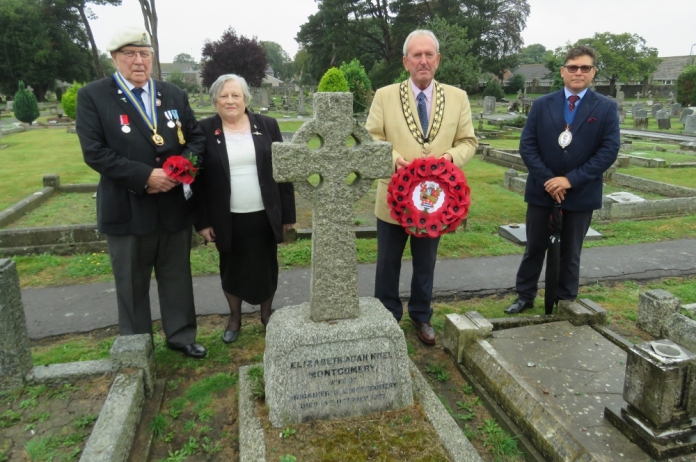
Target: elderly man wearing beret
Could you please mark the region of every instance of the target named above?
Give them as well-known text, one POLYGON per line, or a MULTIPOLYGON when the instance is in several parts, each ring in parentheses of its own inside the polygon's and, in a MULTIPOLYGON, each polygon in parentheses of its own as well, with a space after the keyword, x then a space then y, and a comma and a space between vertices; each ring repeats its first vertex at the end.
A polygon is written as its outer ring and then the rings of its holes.
POLYGON ((201 164, 205 138, 195 119, 186 94, 176 86, 151 79, 153 52, 149 34, 141 27, 127 27, 116 33, 108 47, 117 70, 113 75, 86 85, 78 91, 76 127, 85 162, 100 174, 97 198, 98 230, 106 236, 115 281, 119 319, 120 335, 152 334, 149 290, 153 267, 157 282, 163 330, 169 347, 193 358, 204 358, 206 349, 196 343, 196 321, 189 256, 194 218, 194 206, 189 186, 170 178, 162 167, 170 156, 180 155, 201 164))

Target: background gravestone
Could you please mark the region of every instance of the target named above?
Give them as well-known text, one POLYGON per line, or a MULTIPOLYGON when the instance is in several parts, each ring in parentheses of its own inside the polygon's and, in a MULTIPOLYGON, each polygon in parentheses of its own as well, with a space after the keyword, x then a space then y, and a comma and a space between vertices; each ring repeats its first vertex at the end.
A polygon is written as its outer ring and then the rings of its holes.
POLYGON ((683 133, 687 135, 696 135, 696 115, 690 115, 686 117, 685 124, 684 132, 683 133))
POLYGON ((15 263, 8 259, 0 259, 0 391, 16 388, 23 385, 26 374, 32 369, 33 365, 23 305, 21 299, 20 285, 15 263))
POLYGON ((260 94, 260 103, 261 107, 266 107, 267 109, 270 105, 270 100, 269 93, 268 89, 262 88, 260 94))
POLYGON ((653 105, 651 109, 653 118, 656 118, 657 116, 657 111, 661 110, 663 109, 663 105, 661 103, 657 103, 653 105))
POLYGON ((682 112, 679 121, 679 123, 685 124, 686 123, 686 119, 688 116, 693 114, 693 109, 689 108, 685 108, 682 112))
POLYGON ((680 115, 680 112, 683 106, 679 103, 673 103, 670 107, 670 116, 672 117, 676 117, 680 115))
POLYGON ((483 110, 484 114, 493 114, 495 111, 496 98, 493 96, 486 96, 484 97, 483 106, 483 110))
POLYGON ((317 419, 332 419, 406 407, 413 403, 413 391, 404 334, 390 312, 375 298, 359 298, 357 290, 357 266, 352 204, 368 191, 374 179, 390 177, 392 170, 391 143, 373 142, 368 131, 352 119, 352 93, 318 93, 313 96, 314 117, 297 131, 290 143, 274 143, 272 147, 274 178, 278 181, 293 181, 298 192, 313 203, 312 269, 310 288, 310 303, 284 308, 273 314, 268 325, 264 358, 265 395, 271 424, 276 427, 317 419), (325 141, 320 148, 313 150, 306 145, 316 135, 325 141), (306 179, 313 173, 321 175, 321 181, 315 188, 306 179), (355 147, 347 148, 346 141, 350 136, 356 140, 355 147), (357 175, 352 185, 345 181, 351 172, 357 175))
POLYGON ((623 103, 625 99, 625 93, 622 91, 617 91, 617 93, 616 100, 619 105, 623 103))
POLYGON ((634 128, 639 129, 648 129, 648 124, 647 111, 642 109, 633 112, 634 128))
POLYGON ((671 129, 671 121, 669 117, 666 112, 667 111, 661 110, 660 110, 656 112, 656 116, 658 124, 658 128, 661 129, 671 129))
POLYGON ((304 91, 300 90, 298 94, 298 115, 303 116, 307 115, 308 113, 305 106, 305 98, 304 91))

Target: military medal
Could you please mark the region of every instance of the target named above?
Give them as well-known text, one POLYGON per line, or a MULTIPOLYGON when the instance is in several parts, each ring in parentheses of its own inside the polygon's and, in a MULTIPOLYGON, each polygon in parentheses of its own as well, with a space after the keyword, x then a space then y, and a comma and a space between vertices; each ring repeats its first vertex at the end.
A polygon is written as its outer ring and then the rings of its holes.
POLYGON ((178 139, 180 144, 183 145, 186 143, 183 133, 182 128, 181 130, 182 125, 179 118, 178 111, 179 110, 173 110, 169 112, 171 112, 173 117, 175 121, 175 125, 177 126, 177 133, 178 139))
POLYGON ((173 120, 172 119, 172 111, 165 111, 164 114, 167 119, 168 119, 167 126, 170 128, 174 128, 175 126, 175 124, 173 120))
POLYGON ((558 140, 559 145, 563 148, 567 147, 572 141, 572 135, 570 131, 570 125, 567 125, 565 130, 559 135, 558 140))
POLYGON ((127 114, 119 115, 119 119, 122 126, 121 127, 122 132, 126 133, 130 133, 131 129, 129 125, 129 120, 127 114))
MULTIPOLYGON (((156 89, 154 80, 151 78, 149 79, 150 89, 150 106, 152 114, 151 117, 147 114, 142 105, 137 103, 133 94, 121 75, 116 71, 113 76, 119 88, 128 100, 138 112, 144 122, 152 132, 151 138, 156 146, 163 146, 166 142, 161 135, 157 133, 158 117, 157 111, 154 107, 161 105, 161 101, 155 98, 155 93, 159 94, 156 89)), ((129 133, 131 129, 122 121, 122 132, 129 133)))

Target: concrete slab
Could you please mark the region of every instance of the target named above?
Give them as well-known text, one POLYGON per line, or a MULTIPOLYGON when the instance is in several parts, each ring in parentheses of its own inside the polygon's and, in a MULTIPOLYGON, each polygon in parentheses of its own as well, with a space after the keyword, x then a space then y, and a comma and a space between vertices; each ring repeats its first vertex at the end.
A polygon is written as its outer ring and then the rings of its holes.
POLYGON ((489 340, 480 340, 465 353, 465 363, 540 450, 551 460, 649 461, 650 457, 628 439, 604 418, 604 407, 609 406, 620 406, 624 404, 622 396, 627 354, 589 326, 574 326, 566 321, 494 331, 489 340))
MULTIPOLYGON (((503 225, 499 227, 499 235, 504 238, 509 240, 516 244, 525 245, 527 241, 526 234, 526 224, 510 224, 508 225, 503 225)), ((602 234, 590 227, 585 237, 584 241, 601 240, 602 234)))

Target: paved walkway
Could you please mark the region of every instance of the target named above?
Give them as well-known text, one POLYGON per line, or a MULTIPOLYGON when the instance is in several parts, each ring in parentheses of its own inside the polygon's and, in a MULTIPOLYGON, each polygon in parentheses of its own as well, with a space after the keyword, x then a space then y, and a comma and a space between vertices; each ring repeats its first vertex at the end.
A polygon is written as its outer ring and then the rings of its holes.
MULTIPOLYGON (((118 324, 114 283, 95 284, 23 290, 22 294, 30 338, 37 339, 66 333, 85 332, 118 324)), ((663 277, 696 274, 696 238, 655 243, 585 249, 582 256, 581 283, 585 285, 608 280, 645 280, 663 277)), ((439 260, 436 267, 434 297, 439 300, 513 292, 516 271, 521 258, 520 254, 497 257, 439 260)), ((274 304, 276 308, 294 305, 309 301, 310 269, 280 271, 279 285, 274 304)), ((198 315, 229 313, 220 287, 218 276, 194 277, 194 290, 198 315)), ((374 287, 374 264, 358 265, 359 292, 361 296, 372 296, 374 287)), ((411 271, 410 262, 404 262, 401 279, 401 295, 408 296, 411 271)), ((158 320, 160 316, 154 280, 151 290, 153 317, 158 320)), ((256 308, 246 305, 245 312, 251 312, 256 308)), ((505 304, 501 300, 501 315, 505 304)), ((693 304, 696 300, 684 300, 693 304)))

